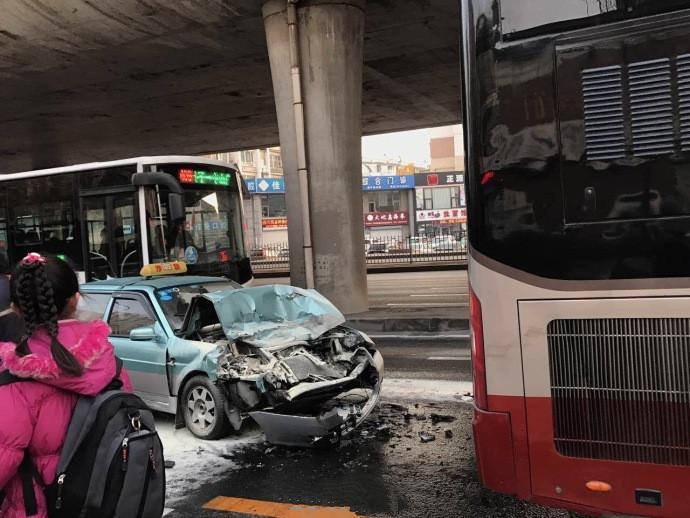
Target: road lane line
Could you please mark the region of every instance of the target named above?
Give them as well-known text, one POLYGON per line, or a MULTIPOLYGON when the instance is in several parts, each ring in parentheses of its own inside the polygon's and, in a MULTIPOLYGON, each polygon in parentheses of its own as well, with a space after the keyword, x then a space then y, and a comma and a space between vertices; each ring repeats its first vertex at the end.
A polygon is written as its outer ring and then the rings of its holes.
POLYGON ((427 360, 436 361, 466 361, 470 359, 469 355, 465 357, 443 356, 431 356, 426 358, 427 360))
POLYGON ((442 303, 388 303, 387 306, 392 307, 418 307, 422 306, 427 307, 468 307, 468 303, 446 303, 440 302, 442 303))
POLYGON ((436 293, 432 294, 409 294, 409 297, 426 298, 442 297, 453 296, 461 296, 468 297, 470 296, 466 293, 436 293))
POLYGON ((203 505, 203 509, 225 512, 229 512, 273 518, 359 518, 347 507, 332 507, 312 506, 239 498, 219 496, 203 505))

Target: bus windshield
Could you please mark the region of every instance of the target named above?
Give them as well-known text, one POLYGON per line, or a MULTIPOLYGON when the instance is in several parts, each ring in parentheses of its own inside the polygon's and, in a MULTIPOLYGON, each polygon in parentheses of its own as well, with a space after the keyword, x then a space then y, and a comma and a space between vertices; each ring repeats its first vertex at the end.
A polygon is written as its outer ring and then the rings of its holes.
POLYGON ((242 237, 241 196, 232 171, 217 167, 208 170, 176 164, 172 166, 166 165, 160 169, 172 174, 184 176, 189 171, 196 171, 196 182, 181 182, 184 190, 185 220, 169 221, 167 196, 164 188, 146 188, 146 209, 149 227, 149 256, 151 262, 163 262, 171 260, 182 260, 186 262, 191 273, 220 274, 224 264, 241 259, 244 255, 244 242, 242 237))

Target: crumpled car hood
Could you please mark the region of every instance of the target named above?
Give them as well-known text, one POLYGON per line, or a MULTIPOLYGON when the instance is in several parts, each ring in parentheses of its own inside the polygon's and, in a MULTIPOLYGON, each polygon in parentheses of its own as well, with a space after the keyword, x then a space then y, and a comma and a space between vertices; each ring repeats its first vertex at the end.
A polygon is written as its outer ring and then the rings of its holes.
POLYGON ((254 346, 270 348, 300 341, 314 340, 328 331, 344 323, 346 319, 338 309, 318 292, 285 285, 270 285, 268 286, 236 289, 205 294, 202 296, 213 303, 223 328, 224 333, 230 341, 241 340, 254 346))

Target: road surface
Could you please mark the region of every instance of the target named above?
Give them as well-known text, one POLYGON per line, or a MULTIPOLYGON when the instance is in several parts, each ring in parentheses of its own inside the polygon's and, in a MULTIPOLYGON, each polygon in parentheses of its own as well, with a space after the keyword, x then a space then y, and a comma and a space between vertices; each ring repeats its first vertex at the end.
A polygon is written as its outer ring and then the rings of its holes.
POLYGON ((185 430, 172 431, 172 418, 163 416, 159 419, 167 457, 177 464, 167 472, 169 483, 167 518, 217 518, 245 516, 375 518, 401 517, 406 518, 489 517, 566 518, 566 513, 524 503, 483 489, 477 478, 471 432, 469 345, 467 338, 409 340, 379 339, 378 343, 386 361, 386 378, 379 408, 353 436, 337 445, 322 449, 295 449, 270 446, 256 426, 247 421, 240 435, 213 442, 197 441, 185 430))

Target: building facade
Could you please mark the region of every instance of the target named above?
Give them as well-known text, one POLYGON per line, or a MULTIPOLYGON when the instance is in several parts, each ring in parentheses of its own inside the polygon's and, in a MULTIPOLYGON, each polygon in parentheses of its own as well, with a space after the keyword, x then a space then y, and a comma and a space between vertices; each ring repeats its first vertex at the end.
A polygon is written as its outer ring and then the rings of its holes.
POLYGON ((365 239, 370 241, 405 242, 409 236, 414 234, 414 197, 415 179, 414 175, 383 175, 379 176, 362 176, 363 204, 363 218, 365 230, 365 239))
POLYGON ((464 171, 464 158, 465 154, 464 150, 463 129, 461 125, 455 125, 438 128, 434 128, 430 130, 430 172, 445 172, 464 171))
POLYGON ((207 155, 211 158, 224 161, 237 166, 241 172, 251 196, 243 202, 246 220, 246 230, 248 242, 253 249, 258 250, 266 246, 278 249, 283 245, 287 246, 287 213, 285 197, 285 183, 280 147, 272 147, 235 152, 207 155))
MULTIPOLYGON (((363 220, 367 242, 385 241, 389 243, 404 242, 411 236, 431 237, 445 235, 464 236, 466 229, 466 206, 464 184, 464 154, 462 126, 430 129, 429 149, 431 161, 429 170, 394 159, 365 159, 362 163, 363 220)), ((280 148, 274 147, 208 155, 237 166, 242 173, 251 196, 245 203, 246 230, 250 246, 256 250, 280 250, 281 246, 288 247, 288 220, 285 197, 285 183, 280 148)))
POLYGON ((415 236, 432 237, 443 235, 452 235, 459 239, 466 234, 466 204, 464 180, 464 173, 460 171, 453 171, 449 172, 432 172, 415 174, 415 204, 416 208, 415 217, 415 236))

